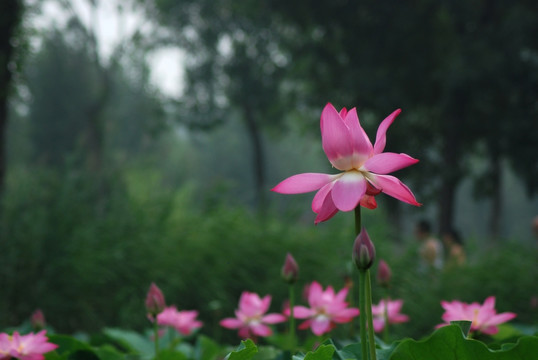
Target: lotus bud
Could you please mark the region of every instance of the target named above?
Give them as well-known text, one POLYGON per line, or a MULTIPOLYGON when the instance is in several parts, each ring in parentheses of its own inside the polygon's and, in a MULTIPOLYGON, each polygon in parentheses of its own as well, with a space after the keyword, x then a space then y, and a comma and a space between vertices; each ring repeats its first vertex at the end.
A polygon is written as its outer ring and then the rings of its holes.
POLYGON ((389 287, 391 276, 391 270, 387 263, 382 259, 379 261, 377 275, 377 280, 380 285, 384 287, 389 287))
POLYGON ((164 296, 162 292, 155 283, 152 283, 147 294, 145 302, 146 309, 150 317, 156 316, 163 311, 166 305, 164 296))
POLYGON ((45 318, 43 313, 40 309, 36 309, 33 313, 30 318, 30 320, 32 327, 35 331, 39 331, 45 328, 46 322, 45 323, 45 318))
POLYGON ((353 252, 352 257, 358 269, 362 271, 369 269, 372 265, 375 259, 375 248, 365 228, 363 228, 355 240, 353 247, 353 252))
POLYGON ((293 257, 290 253, 287 253, 285 261, 281 271, 282 278, 288 283, 291 284, 295 283, 298 279, 298 276, 299 268, 297 263, 293 257))

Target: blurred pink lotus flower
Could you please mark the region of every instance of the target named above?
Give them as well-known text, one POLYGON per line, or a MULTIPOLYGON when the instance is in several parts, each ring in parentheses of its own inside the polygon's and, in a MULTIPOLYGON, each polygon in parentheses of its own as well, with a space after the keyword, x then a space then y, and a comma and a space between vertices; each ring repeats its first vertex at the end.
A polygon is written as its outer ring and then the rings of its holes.
POLYGON ((239 303, 239 308, 235 312, 236 318, 226 318, 220 321, 220 325, 226 328, 233 329, 238 329, 239 336, 244 339, 249 338, 254 338, 257 336, 266 337, 272 335, 272 331, 268 324, 274 324, 286 321, 286 317, 278 313, 272 313, 266 314, 269 308, 271 301, 271 296, 267 295, 261 299, 258 294, 245 291, 241 295, 239 303))
POLYGON ((162 312, 157 315, 157 324, 159 325, 172 327, 176 329, 179 333, 186 336, 191 334, 195 330, 201 327, 203 323, 197 320, 198 312, 194 310, 188 311, 178 311, 175 306, 171 306, 165 308, 162 312))
POLYGON ((334 175, 319 173, 305 173, 292 176, 284 180, 271 190, 283 194, 291 194, 304 193, 318 190, 312 202, 312 210, 317 214, 315 224, 332 218, 338 211, 352 211, 359 205, 371 209, 377 208, 377 204, 374 197, 381 192, 402 201, 416 206, 420 206, 410 189, 394 176, 386 175, 392 172, 416 164, 418 160, 401 153, 383 152, 386 142, 386 131, 401 110, 397 110, 384 119, 377 131, 376 140, 373 146, 361 125, 355 107, 348 111, 344 107, 339 113, 329 102, 322 111, 320 123, 323 149, 333 167, 343 172, 334 175))
MULTIPOLYGON (((313 333, 318 336, 330 331, 335 327, 337 323, 346 323, 350 321, 355 317, 359 315, 359 309, 355 308, 348 308, 348 304, 345 300, 348 293, 348 288, 344 288, 335 294, 334 289, 330 286, 324 291, 321 285, 317 282, 313 282, 308 288, 308 301, 310 308, 303 306, 294 306, 294 317, 301 319, 308 319, 299 325, 299 329, 306 329, 310 327, 313 333)), ((289 315, 289 309, 286 309, 286 315, 289 315)))
POLYGON ((22 360, 43 360, 44 358, 43 354, 51 351, 57 348, 58 345, 48 342, 48 338, 46 336, 46 330, 43 330, 35 334, 33 332, 26 335, 21 335, 16 331, 11 335, 4 333, 0 333, 0 360, 15 358, 22 360))
POLYGON ((387 313, 388 323, 391 324, 403 323, 409 321, 409 316, 400 313, 401 309, 403 305, 403 300, 389 300, 387 303, 385 300, 381 300, 378 305, 372 305, 373 325, 374 331, 379 333, 383 331, 385 327, 385 307, 387 304, 387 313))
POLYGON ((451 302, 441 301, 441 304, 445 311, 441 318, 447 323, 438 325, 437 327, 448 325, 450 321, 467 320, 472 322, 470 331, 477 331, 485 334, 492 335, 497 333, 498 329, 497 325, 508 321, 518 316, 514 313, 508 312, 497 314, 495 308, 495 296, 491 296, 485 299, 483 306, 476 302, 468 304, 456 300, 451 302))

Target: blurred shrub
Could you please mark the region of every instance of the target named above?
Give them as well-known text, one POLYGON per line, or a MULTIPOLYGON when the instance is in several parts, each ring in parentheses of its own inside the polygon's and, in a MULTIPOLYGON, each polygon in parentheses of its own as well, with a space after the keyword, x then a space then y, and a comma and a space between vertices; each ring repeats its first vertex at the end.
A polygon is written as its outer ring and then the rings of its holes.
MULTIPOLYGON (((2 211, 0 235, 0 327, 13 326, 22 322, 38 307, 44 311, 48 322, 59 332, 96 331, 106 326, 142 329, 150 325, 145 317, 144 297, 151 282, 156 282, 165 294, 168 304, 175 304, 181 309, 198 309, 205 324, 202 331, 218 340, 236 339, 235 333, 219 328, 218 320, 232 315, 242 291, 246 290, 274 296, 271 311, 279 311, 287 297, 287 287, 280 278, 280 270, 287 252, 291 252, 301 267, 297 291, 300 302, 302 287, 313 280, 341 289, 351 270, 351 250, 354 234, 351 214, 339 214, 329 222, 313 226, 314 215, 306 207, 301 213, 291 204, 289 211, 266 210, 263 215, 229 202, 226 196, 219 196, 221 188, 201 196, 196 185, 187 183, 177 190, 168 190, 157 172, 146 169, 133 169, 125 175, 109 174, 103 180, 86 173, 61 173, 37 169, 11 171, 2 211)), ((393 270, 392 296, 405 298, 403 311, 411 316, 411 322, 394 327, 395 335, 419 337, 430 332, 434 325, 441 322, 440 299, 482 302, 488 295, 496 295, 498 311, 516 311, 518 323, 537 323, 536 309, 530 308, 530 299, 536 292, 536 249, 524 249, 515 242, 484 252, 466 267, 431 275, 420 274, 415 270, 416 258, 413 248, 396 251, 389 240, 390 233, 381 210, 364 211, 363 220, 380 255, 388 261, 393 270)), ((380 299, 381 292, 375 288, 374 303, 380 299)))
MULTIPOLYGON (((416 248, 410 246, 404 253, 392 253, 389 262, 393 270, 393 281, 390 293, 393 298, 404 298, 403 312, 411 316, 411 322, 393 327, 395 337, 409 336, 417 339, 432 331, 434 326, 443 322, 441 318, 444 311, 440 305, 441 300, 483 303, 487 296, 496 296, 496 312, 512 311, 518 315, 511 323, 534 325, 538 324, 538 307, 532 302, 538 293, 536 285, 538 278, 537 248, 515 240, 505 240, 501 242, 486 249, 478 249, 479 253, 471 254, 471 259, 466 265, 427 273, 418 270, 416 248)), ((384 294, 376 287, 375 302, 384 294)))
POLYGON ((246 290, 273 295, 272 311, 280 311, 288 290, 280 278, 280 270, 287 252, 293 253, 301 267, 299 287, 313 280, 342 288, 348 267, 353 236, 351 224, 343 226, 344 217, 335 220, 329 225, 313 226, 313 214, 303 223, 286 219, 286 215, 268 211, 262 216, 243 207, 224 202, 223 198, 212 194, 200 196, 195 185, 187 184, 175 191, 164 189, 157 173, 147 170, 134 170, 122 177, 112 173, 103 181, 87 173, 60 173, 34 167, 31 173, 23 170, 12 171, 2 209, 0 255, 0 324, 10 326, 23 322, 38 306, 45 312, 48 322, 60 332, 94 331, 106 326, 132 327, 139 329, 148 326, 143 301, 150 283, 154 281, 162 288, 169 303, 184 309, 197 309, 206 323, 205 330, 209 333, 219 332, 218 319, 232 315, 242 291, 246 290))

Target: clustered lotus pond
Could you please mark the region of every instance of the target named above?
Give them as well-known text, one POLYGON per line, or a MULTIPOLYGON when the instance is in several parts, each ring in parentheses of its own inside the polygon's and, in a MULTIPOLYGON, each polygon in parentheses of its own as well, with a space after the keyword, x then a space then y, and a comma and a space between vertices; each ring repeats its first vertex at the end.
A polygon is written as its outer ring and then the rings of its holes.
POLYGON ((145 335, 130 331, 109 328, 103 331, 105 340, 98 343, 65 335, 46 334, 44 314, 37 310, 31 318, 34 331, 23 335, 17 330, 0 333, 0 360, 18 359, 25 360, 150 360, 209 360, 214 359, 243 360, 258 359, 291 360, 386 360, 455 359, 462 360, 538 360, 538 336, 520 334, 510 342, 502 343, 495 349, 490 348, 478 338, 498 334, 500 325, 517 317, 513 312, 496 313, 494 296, 487 297, 482 305, 478 302, 466 303, 454 299, 439 303, 445 312, 432 335, 419 341, 404 339, 389 343, 389 328, 411 320, 403 311, 405 307, 402 299, 392 299, 389 293, 376 304, 372 303, 370 270, 377 261, 377 282, 388 289, 391 278, 390 266, 383 260, 377 260, 375 246, 361 220, 361 208, 377 209, 376 196, 383 193, 414 206, 420 206, 411 190, 397 178, 388 174, 419 162, 408 154, 385 152, 387 130, 401 112, 397 109, 380 123, 373 146, 361 125, 355 108, 336 110, 330 102, 322 110, 320 122, 323 149, 329 161, 339 172, 335 174, 309 173, 294 175, 277 184, 272 190, 285 195, 318 191, 311 202, 316 224, 330 219, 340 212, 354 212, 355 226, 355 241, 350 246, 350 255, 358 270, 359 308, 352 306, 348 298, 350 288, 336 289, 313 280, 307 285, 304 294, 304 305, 295 302, 295 287, 299 274, 299 266, 291 254, 287 253, 281 272, 282 279, 289 287, 289 299, 281 299, 281 312, 269 312, 273 299, 270 294, 259 295, 246 289, 241 295, 235 315, 221 319, 220 326, 236 332, 241 342, 237 348, 223 347, 200 333, 204 325, 199 319, 197 310, 178 310, 176 306, 166 304, 164 295, 156 284, 151 284, 145 300, 147 317, 154 329, 145 335), (357 320, 359 335, 352 333, 347 340, 331 338, 332 330, 344 324, 352 325, 357 320), (313 340, 301 342, 296 330, 311 332, 313 340), (383 334, 383 340, 374 334, 383 334), (302 320, 297 326, 295 320, 302 320))

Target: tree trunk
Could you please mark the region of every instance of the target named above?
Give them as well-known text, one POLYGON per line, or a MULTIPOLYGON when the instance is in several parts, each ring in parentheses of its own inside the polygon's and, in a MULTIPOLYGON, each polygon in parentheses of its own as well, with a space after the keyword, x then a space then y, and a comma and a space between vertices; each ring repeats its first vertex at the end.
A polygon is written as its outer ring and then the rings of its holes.
POLYGON ((6 156, 7 146, 7 139, 6 135, 7 127, 8 108, 7 103, 7 87, 3 81, 0 86, 3 88, 0 91, 0 200, 1 200, 5 185, 6 172, 7 166, 6 156))
MULTIPOLYGON (((93 1, 91 9, 91 21, 88 32, 88 41, 93 56, 93 60, 99 79, 99 91, 87 110, 87 125, 86 136, 88 151, 88 169, 100 178, 103 164, 104 127, 102 115, 110 94, 111 86, 110 76, 106 67, 102 65, 99 56, 99 48, 97 34, 97 2, 93 1)), ((100 183, 103 180, 99 179, 100 183)))
POLYGON ((442 152, 443 162, 443 171, 442 182, 440 192, 438 220, 439 226, 439 232, 441 235, 453 228, 454 219, 455 199, 456 191, 461 178, 459 174, 461 170, 459 160, 459 150, 461 143, 460 134, 458 134, 458 119, 462 119, 462 114, 456 114, 451 122, 447 122, 443 131, 444 135, 442 152))
POLYGON ((107 69, 103 68, 98 64, 96 65, 101 77, 100 91, 96 98, 91 104, 87 110, 86 144, 88 152, 87 164, 90 171, 95 174, 101 174, 103 165, 104 128, 103 113, 105 107, 109 99, 111 84, 107 69))
POLYGON ((264 211, 266 205, 265 188, 265 159, 260 130, 255 118, 254 111, 248 103, 244 103, 243 107, 245 124, 246 124, 248 134, 251 142, 252 150, 252 162, 254 177, 255 207, 261 212, 264 211))
POLYGON ((439 224, 439 230, 440 234, 447 232, 453 227, 453 223, 455 202, 455 194, 457 187, 457 182, 449 179, 444 179, 440 192, 439 211, 439 216, 438 220, 439 224))
POLYGON ((501 159, 498 151, 493 151, 491 155, 491 173, 490 173, 492 184, 492 200, 490 214, 489 232, 492 239, 498 239, 500 236, 502 209, 502 172, 501 159))
POLYGON ((22 1, 16 0, 4 0, 0 2, 0 200, 4 190, 7 165, 6 152, 6 143, 7 141, 6 134, 8 122, 8 99, 11 86, 12 74, 9 65, 14 53, 14 48, 12 40, 15 32, 20 22, 23 9, 23 5, 22 1))

